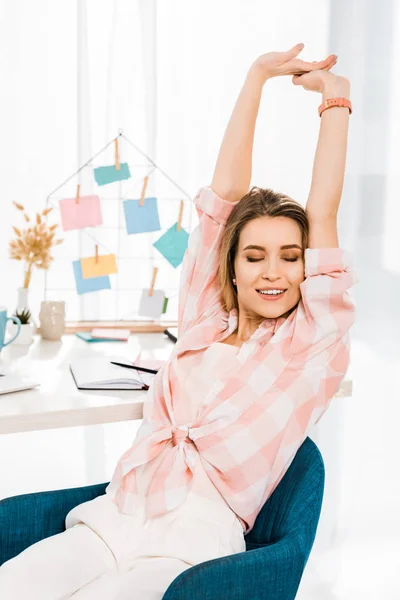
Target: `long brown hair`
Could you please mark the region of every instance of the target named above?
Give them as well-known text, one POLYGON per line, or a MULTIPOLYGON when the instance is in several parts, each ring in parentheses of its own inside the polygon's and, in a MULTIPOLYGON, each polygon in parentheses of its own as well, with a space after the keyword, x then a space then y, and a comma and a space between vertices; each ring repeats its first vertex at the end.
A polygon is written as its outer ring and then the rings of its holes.
POLYGON ((236 290, 232 281, 234 277, 234 264, 239 242, 240 234, 245 225, 254 219, 265 216, 274 217, 288 217, 297 222, 301 230, 303 255, 308 243, 309 227, 308 219, 304 208, 296 201, 283 193, 275 192, 271 189, 253 186, 250 190, 237 204, 232 210, 228 218, 220 243, 220 255, 218 271, 218 277, 220 292, 220 301, 225 311, 229 312, 234 308, 239 309, 236 290))

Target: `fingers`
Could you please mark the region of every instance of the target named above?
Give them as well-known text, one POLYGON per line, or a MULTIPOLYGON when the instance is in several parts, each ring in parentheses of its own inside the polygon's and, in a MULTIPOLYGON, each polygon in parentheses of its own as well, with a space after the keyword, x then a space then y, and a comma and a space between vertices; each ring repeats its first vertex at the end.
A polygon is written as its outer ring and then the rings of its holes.
POLYGON ((333 66, 337 61, 337 55, 331 54, 333 55, 330 55, 325 59, 321 61, 312 61, 312 63, 308 63, 312 69, 318 70, 317 69, 321 70, 326 68, 329 65, 333 66))
POLYGON ((323 70, 328 71, 336 65, 336 61, 327 65, 321 69, 319 70, 323 70))
POLYGON ((294 75, 292 78, 292 83, 295 85, 302 85, 302 82, 300 80, 301 75, 294 75))
POLYGON ((334 59, 329 62, 323 61, 314 61, 311 63, 307 63, 303 61, 299 61, 298 67, 300 67, 295 71, 291 73, 298 76, 314 71, 320 70, 324 70, 328 71, 336 65, 337 59, 334 59))
POLYGON ((288 51, 284 53, 288 59, 296 56, 303 50, 304 46, 304 44, 302 43, 298 43, 288 51))

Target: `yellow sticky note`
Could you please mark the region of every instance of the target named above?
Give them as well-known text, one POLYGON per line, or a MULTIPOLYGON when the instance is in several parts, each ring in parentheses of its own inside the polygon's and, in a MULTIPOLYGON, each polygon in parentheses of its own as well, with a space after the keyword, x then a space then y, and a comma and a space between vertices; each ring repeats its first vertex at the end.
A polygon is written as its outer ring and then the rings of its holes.
POLYGON ((107 275, 112 274, 117 272, 116 258, 114 254, 110 254, 106 255, 98 255, 98 260, 96 263, 96 256, 81 259, 81 263, 82 275, 83 279, 85 279, 107 275))

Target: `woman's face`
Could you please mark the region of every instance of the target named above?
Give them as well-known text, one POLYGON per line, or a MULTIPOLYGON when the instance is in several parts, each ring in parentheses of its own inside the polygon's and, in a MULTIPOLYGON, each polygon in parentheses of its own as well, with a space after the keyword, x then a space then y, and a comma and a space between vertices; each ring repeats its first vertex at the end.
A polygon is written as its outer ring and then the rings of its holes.
POLYGON ((302 239, 300 227, 294 220, 287 217, 270 217, 266 216, 254 219, 247 224, 241 232, 237 251, 234 263, 235 275, 238 296, 239 312, 255 323, 261 319, 283 316, 296 306, 301 296, 299 285, 304 279, 304 264, 302 256, 302 239), (262 295, 256 290, 267 289, 285 289, 282 294, 269 296, 262 295))

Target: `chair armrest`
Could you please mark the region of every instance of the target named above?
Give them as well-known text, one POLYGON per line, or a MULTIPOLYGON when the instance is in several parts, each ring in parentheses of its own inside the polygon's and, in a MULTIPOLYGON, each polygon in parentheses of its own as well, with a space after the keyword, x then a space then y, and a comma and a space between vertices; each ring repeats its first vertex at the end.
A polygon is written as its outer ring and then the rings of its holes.
POLYGON ((224 557, 211 560, 192 567, 181 573, 170 585, 161 600, 294 600, 296 596, 303 572, 308 559, 309 551, 309 541, 306 537, 313 532, 297 531, 290 534, 273 544, 224 557))
POLYGON ((0 501, 0 564, 12 558, 37 541, 65 531, 65 519, 68 512, 77 505, 90 500, 105 493, 108 482, 89 486, 25 494, 7 498, 0 501))

